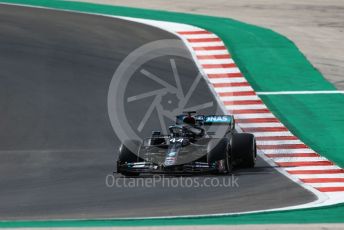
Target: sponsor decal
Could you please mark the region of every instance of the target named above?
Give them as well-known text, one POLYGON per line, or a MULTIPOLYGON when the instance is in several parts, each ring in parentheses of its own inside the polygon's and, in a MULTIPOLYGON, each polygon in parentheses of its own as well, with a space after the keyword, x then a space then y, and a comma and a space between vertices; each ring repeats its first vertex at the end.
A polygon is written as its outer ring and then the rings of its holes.
POLYGON ((175 157, 166 157, 164 164, 167 165, 173 165, 176 159, 175 157))
POLYGON ((220 123, 230 123, 232 120, 230 116, 207 116, 205 120, 205 122, 220 123))

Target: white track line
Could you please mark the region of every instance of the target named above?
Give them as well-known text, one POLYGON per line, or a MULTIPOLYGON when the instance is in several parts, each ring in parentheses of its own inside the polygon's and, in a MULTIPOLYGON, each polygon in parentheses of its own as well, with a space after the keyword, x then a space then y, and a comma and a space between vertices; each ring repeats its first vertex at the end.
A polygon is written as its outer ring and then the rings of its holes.
POLYGON ((214 88, 217 93, 221 93, 236 92, 243 92, 250 91, 253 89, 249 86, 244 86, 240 87, 214 87, 214 88))
POLYGON ((293 167, 289 167, 288 170, 289 171, 307 170, 332 170, 341 169, 341 168, 335 165, 330 165, 328 166, 305 166, 293 167))
POLYGON ((325 161, 329 161, 325 158, 323 157, 286 157, 282 158, 275 158, 274 161, 279 163, 282 162, 310 162, 325 161))
POLYGON ((298 174, 297 176, 301 179, 306 179, 323 178, 344 178, 344 173, 338 173, 336 174, 310 174, 312 175, 308 174, 298 174))
MULTIPOLYGON (((215 34, 209 33, 211 34, 188 34, 182 35, 184 38, 189 39, 193 39, 208 38, 218 38, 215 34)), ((191 42, 190 42, 191 44, 193 43, 191 42)))
MULTIPOLYGON (((225 59, 202 59, 198 61, 202 64, 230 64, 234 63, 233 59, 229 58, 225 59)), ((246 80, 243 76, 242 78, 244 78, 246 80)))
POLYGON ((205 68, 203 69, 206 74, 218 74, 235 73, 240 73, 240 71, 237 67, 233 67, 231 68, 205 68))
POLYGON ((252 96, 220 96, 220 98, 223 102, 226 101, 237 101, 252 100, 260 100, 260 98, 258 96, 254 95, 252 96))
POLYGON ((251 132, 257 137, 269 137, 284 136, 292 136, 294 135, 290 132, 288 131, 283 131, 281 132, 251 132))
POLYGON ((342 182, 336 182, 332 183, 306 183, 314 187, 320 188, 325 187, 344 187, 344 183, 342 182))
MULTIPOLYGON (((211 84, 222 83, 232 83, 247 82, 245 78, 241 77, 238 77, 234 78, 209 78, 209 82, 213 83, 211 84)), ((258 98, 257 96, 255 97, 258 98)), ((256 99, 258 100, 260 99, 256 99)))
MULTIPOLYGON (((342 169, 336 165, 327 165, 325 166, 306 166, 292 167, 288 168, 288 171, 294 171, 305 170, 303 171, 310 170, 333 170, 342 169)), ((318 174, 321 175, 323 174, 318 174)))
POLYGON ((259 95, 278 95, 299 94, 343 94, 344 92, 344 91, 335 90, 331 90, 329 91, 286 91, 268 92, 255 92, 259 95))
POLYGON ((218 42, 214 41, 216 42, 203 42, 191 43, 191 45, 193 48, 198 47, 209 47, 220 46, 224 46, 224 43, 222 42, 218 42))
POLYGON ((267 109, 267 107, 263 104, 258 104, 254 105, 231 105, 225 106, 227 110, 228 109, 229 111, 229 109, 236 110, 251 109, 267 109))
POLYGON ((236 124, 243 128, 248 128, 269 127, 283 127, 285 126, 281 123, 277 122, 274 122, 270 123, 242 123, 236 124))
MULTIPOLYGON (((236 114, 234 117, 237 119, 243 119, 260 118, 275 118, 275 116, 271 113, 261 113, 257 114, 253 113, 254 114, 236 114)), ((274 134, 276 135, 272 135, 274 136, 278 136, 278 134, 274 134)), ((286 136, 282 134, 281 136, 286 136)), ((289 133, 291 134, 290 131, 289 133)))
POLYGON ((256 141, 257 145, 275 145, 292 144, 303 144, 303 142, 299 140, 258 140, 256 141))
POLYGON ((196 50, 194 51, 196 55, 221 55, 225 54, 227 55, 229 54, 227 50, 196 50))
MULTIPOLYGON (((299 148, 297 149, 263 149, 262 151, 266 154, 276 154, 291 153, 289 154, 296 153, 294 154, 301 153, 315 153, 314 150, 307 148, 299 148)), ((309 159, 308 157, 307 159, 309 159)))

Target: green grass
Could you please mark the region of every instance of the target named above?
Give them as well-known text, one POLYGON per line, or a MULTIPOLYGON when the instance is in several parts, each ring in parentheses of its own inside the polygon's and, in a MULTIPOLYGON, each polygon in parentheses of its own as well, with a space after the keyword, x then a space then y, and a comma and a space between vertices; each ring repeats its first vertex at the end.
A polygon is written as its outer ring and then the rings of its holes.
POLYGON ((340 167, 344 168, 344 152, 343 137, 344 111, 343 107, 344 103, 344 96, 341 94, 307 94, 303 95, 261 95, 262 98, 272 112, 282 119, 283 123, 289 128, 289 130, 299 137, 309 146, 317 152, 324 156, 328 157, 332 161, 337 163, 340 167))
POLYGON ((152 226, 175 225, 218 225, 229 224, 233 225, 246 224, 277 224, 281 223, 284 224, 301 223, 305 224, 312 223, 339 223, 344 221, 344 205, 335 205, 325 208, 314 208, 310 209, 289 211, 271 212, 252 214, 238 215, 218 217, 177 218, 169 219, 150 219, 128 220, 69 220, 55 221, 16 221, 0 222, 0 228, 36 227, 93 227, 116 226, 152 226))

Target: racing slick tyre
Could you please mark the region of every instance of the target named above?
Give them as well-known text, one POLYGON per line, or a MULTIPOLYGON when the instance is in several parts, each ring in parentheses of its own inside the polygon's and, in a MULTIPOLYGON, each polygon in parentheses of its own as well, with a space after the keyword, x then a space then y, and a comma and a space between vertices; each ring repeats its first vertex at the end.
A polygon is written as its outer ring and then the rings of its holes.
MULTIPOLYGON (((119 150, 118 164, 121 163, 132 163, 137 162, 139 161, 139 157, 134 153, 132 152, 138 152, 140 147, 140 142, 136 140, 127 140, 122 143, 119 150)), ((118 171, 120 173, 125 176, 139 176, 139 173, 134 172, 130 172, 118 171)))
POLYGON ((219 172, 224 173, 230 173, 232 170, 232 163, 231 154, 228 147, 229 143, 229 141, 226 137, 221 139, 213 139, 209 141, 207 148, 207 160, 208 164, 212 164, 216 162, 220 164, 220 168, 219 172))
POLYGON ((232 137, 231 146, 231 151, 235 161, 239 163, 237 166, 244 168, 254 168, 256 160, 257 155, 256 144, 255 138, 253 134, 245 133, 234 133, 232 137))
POLYGON ((227 151, 227 155, 225 159, 225 163, 226 173, 228 174, 232 172, 233 168, 232 156, 231 151, 227 151))

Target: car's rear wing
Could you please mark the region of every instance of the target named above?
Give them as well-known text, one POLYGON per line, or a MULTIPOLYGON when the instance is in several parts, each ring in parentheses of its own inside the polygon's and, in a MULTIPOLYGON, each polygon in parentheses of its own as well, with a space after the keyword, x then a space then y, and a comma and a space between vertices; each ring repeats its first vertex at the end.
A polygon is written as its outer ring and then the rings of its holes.
POLYGON ((204 116, 204 120, 203 118, 204 124, 210 125, 211 124, 229 124, 234 123, 234 117, 231 115, 207 115, 209 116, 204 116))
POLYGON ((232 130, 234 130, 235 126, 235 122, 234 117, 233 115, 205 115, 207 116, 203 116, 203 121, 204 125, 226 125, 232 130))

